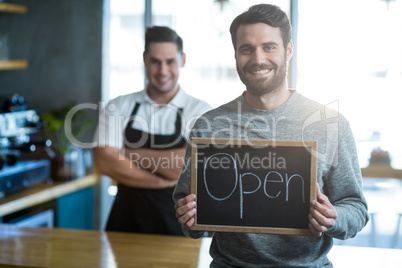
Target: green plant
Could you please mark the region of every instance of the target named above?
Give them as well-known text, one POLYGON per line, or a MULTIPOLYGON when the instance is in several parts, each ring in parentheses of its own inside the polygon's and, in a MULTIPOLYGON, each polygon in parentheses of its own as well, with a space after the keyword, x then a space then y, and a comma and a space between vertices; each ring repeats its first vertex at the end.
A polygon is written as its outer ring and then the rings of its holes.
POLYGON ((66 127, 71 128, 71 132, 76 139, 80 139, 85 133, 89 128, 93 127, 96 123, 90 116, 87 110, 81 109, 75 111, 70 124, 65 125, 65 121, 68 114, 71 110, 77 106, 77 103, 73 102, 69 102, 64 105, 59 109, 52 109, 42 114, 42 119, 44 122, 44 128, 46 135, 52 142, 52 148, 59 154, 64 155, 67 151, 71 143, 68 138, 66 134, 66 127))

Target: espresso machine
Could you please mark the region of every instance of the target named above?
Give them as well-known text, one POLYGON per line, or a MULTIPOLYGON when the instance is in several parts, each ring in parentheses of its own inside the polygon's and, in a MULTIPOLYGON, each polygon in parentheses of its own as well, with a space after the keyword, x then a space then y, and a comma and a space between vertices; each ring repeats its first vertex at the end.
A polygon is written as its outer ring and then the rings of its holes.
POLYGON ((35 110, 30 109, 25 103, 23 97, 14 93, 11 97, 0 97, 0 198, 6 195, 48 180, 50 176, 50 161, 43 156, 40 152, 44 150, 52 144, 44 138, 42 125, 39 116, 35 110))

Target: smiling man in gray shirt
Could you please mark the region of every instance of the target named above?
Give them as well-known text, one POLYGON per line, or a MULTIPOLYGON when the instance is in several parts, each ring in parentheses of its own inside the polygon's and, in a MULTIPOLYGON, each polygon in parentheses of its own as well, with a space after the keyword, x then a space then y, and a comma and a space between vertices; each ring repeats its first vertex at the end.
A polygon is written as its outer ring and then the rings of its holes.
MULTIPOLYGON (((235 51, 236 64, 239 75, 247 90, 236 99, 203 115, 195 124, 191 134, 191 137, 252 139, 293 140, 312 140, 318 142, 317 157, 317 199, 310 204, 309 225, 312 236, 218 232, 214 233, 210 251, 213 260, 210 267, 333 267, 327 255, 333 244, 333 238, 346 239, 355 236, 366 224, 368 220, 367 204, 362 191, 361 174, 357 156, 355 141, 347 120, 336 111, 304 97, 296 91, 288 89, 286 81, 287 65, 293 53, 293 45, 291 39, 291 26, 285 13, 276 6, 264 4, 254 6, 236 18, 232 23, 230 30, 235 51)), ((175 202, 176 216, 186 236, 198 239, 203 236, 203 232, 191 230, 196 212, 195 196, 187 193, 191 174, 190 165, 190 144, 187 149, 185 163, 173 196, 175 202)))

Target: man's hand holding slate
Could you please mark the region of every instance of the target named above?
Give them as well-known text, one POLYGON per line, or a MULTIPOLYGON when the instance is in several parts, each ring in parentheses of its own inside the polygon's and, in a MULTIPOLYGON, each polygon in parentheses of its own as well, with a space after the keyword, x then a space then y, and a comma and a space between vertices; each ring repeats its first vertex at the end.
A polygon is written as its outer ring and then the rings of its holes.
POLYGON ((196 213, 196 204, 195 200, 196 198, 194 194, 191 194, 181 199, 179 199, 175 205, 176 213, 176 218, 178 219, 179 223, 183 225, 184 230, 188 230, 191 228, 195 221, 194 217, 196 213))
POLYGON ((335 209, 328 199, 327 195, 322 194, 317 183, 317 200, 314 200, 311 202, 309 218, 309 228, 313 234, 317 237, 321 237, 323 232, 328 230, 335 225, 335 222, 338 215, 335 209))

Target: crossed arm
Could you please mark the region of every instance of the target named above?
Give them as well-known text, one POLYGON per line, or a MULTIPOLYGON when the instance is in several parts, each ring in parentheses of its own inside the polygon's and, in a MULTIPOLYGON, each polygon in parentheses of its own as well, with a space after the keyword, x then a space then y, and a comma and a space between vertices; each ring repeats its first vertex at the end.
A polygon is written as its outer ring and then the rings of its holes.
POLYGON ((181 148, 178 148, 166 150, 141 149, 125 149, 125 155, 130 161, 134 163, 139 167, 157 175, 164 177, 166 180, 177 181, 179 177, 184 161, 185 147, 181 148))
POLYGON ((169 161, 168 155, 173 153, 173 159, 178 159, 183 158, 185 148, 164 151, 148 149, 126 149, 125 152, 113 147, 98 147, 93 149, 96 171, 97 173, 106 175, 123 184, 135 187, 153 189, 160 189, 174 186, 176 183, 183 163, 178 160, 179 164, 172 164, 167 162, 162 166, 162 161, 169 161), (147 161, 152 164, 144 168, 141 164, 146 162, 140 159, 148 159, 147 161), (130 154, 135 153, 136 159, 130 159, 130 154))

